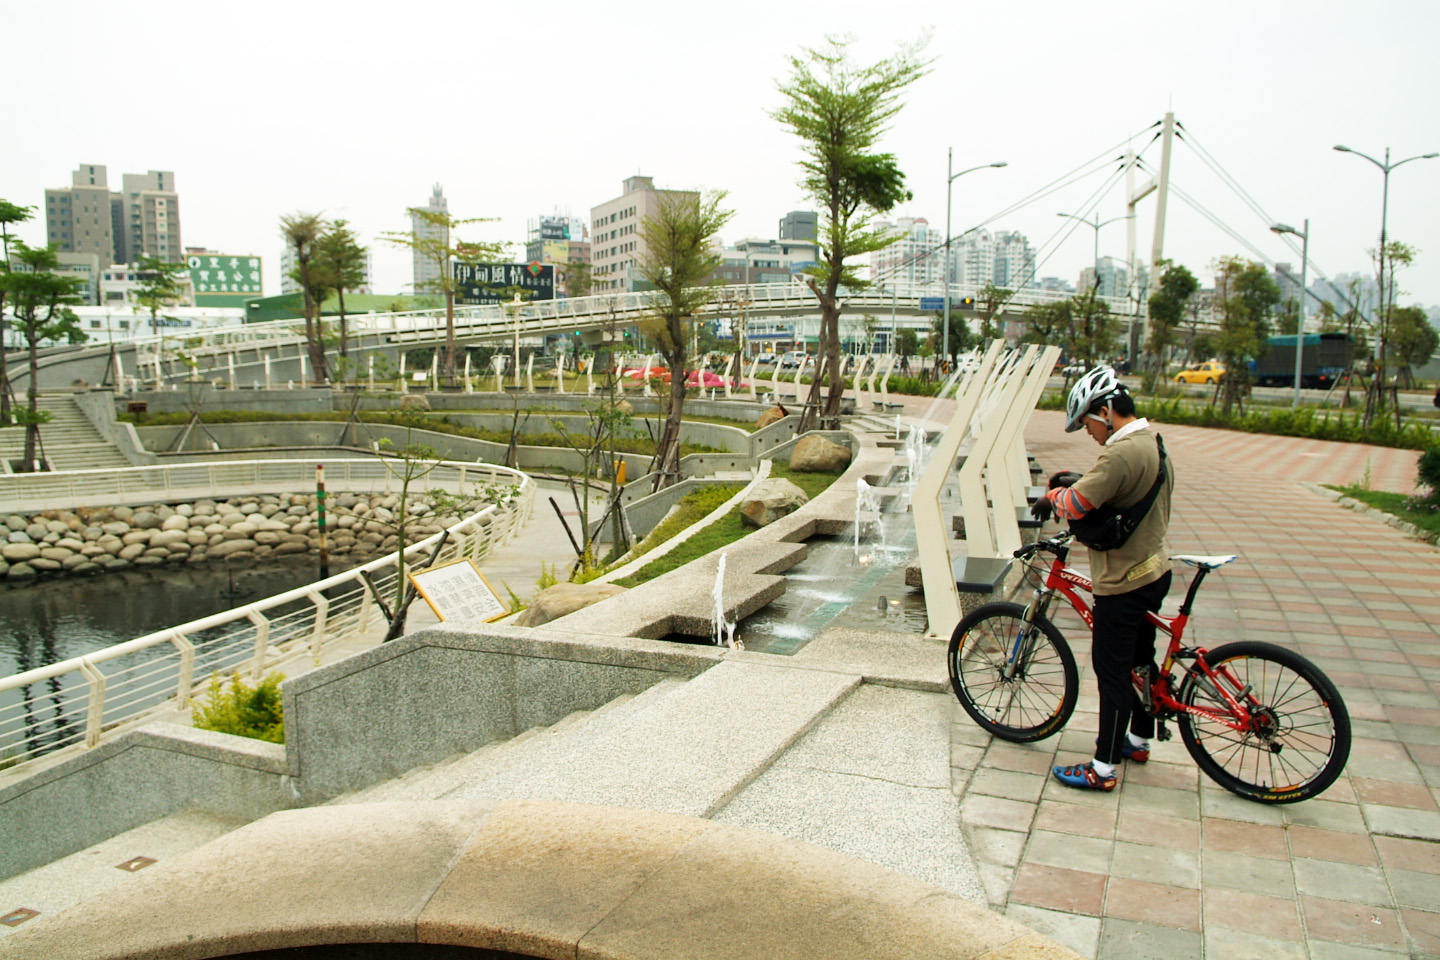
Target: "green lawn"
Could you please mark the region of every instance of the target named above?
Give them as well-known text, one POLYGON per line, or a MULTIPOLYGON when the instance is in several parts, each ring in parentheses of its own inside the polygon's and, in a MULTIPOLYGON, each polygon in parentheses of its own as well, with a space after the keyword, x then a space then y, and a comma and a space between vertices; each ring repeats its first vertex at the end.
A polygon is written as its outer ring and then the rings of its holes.
POLYGON ((1432 506, 1418 497, 1368 489, 1353 485, 1328 487, 1347 496, 1412 524, 1436 537, 1440 537, 1440 507, 1432 506))

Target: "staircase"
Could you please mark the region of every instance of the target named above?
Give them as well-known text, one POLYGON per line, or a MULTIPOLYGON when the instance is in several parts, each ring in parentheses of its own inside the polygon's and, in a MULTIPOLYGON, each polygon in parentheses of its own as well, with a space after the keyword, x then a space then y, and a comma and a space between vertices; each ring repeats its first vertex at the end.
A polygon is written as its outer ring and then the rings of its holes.
MULTIPOLYGON (((105 438, 78 407, 72 394, 47 394, 40 397, 40 408, 51 413, 52 419, 40 427, 41 444, 37 454, 48 460, 55 471, 121 468, 132 466, 119 448, 105 438)), ((24 454, 24 427, 13 426, 0 429, 0 461, 20 461, 24 454)))

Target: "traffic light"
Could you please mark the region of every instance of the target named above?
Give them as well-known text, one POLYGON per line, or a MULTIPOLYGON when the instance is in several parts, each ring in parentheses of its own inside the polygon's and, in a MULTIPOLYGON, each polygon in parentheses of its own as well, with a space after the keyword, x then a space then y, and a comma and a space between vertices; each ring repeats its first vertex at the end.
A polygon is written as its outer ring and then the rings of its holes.
POLYGON ((975 297, 962 297, 959 302, 959 308, 967 310, 975 310, 975 297))

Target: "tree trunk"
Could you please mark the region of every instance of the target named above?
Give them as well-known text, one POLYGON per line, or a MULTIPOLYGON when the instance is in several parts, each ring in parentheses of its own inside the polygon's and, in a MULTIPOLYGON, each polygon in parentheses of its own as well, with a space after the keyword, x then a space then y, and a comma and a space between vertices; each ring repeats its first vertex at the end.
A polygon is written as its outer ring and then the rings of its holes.
POLYGON ((29 382, 27 386, 27 402, 29 415, 26 419, 24 451, 24 461, 21 467, 21 472, 33 472, 36 458, 39 438, 38 405, 38 335, 27 334, 29 382))
POLYGON ((8 375, 5 340, 4 303, 4 298, 0 295, 0 426, 8 426, 12 421, 10 396, 11 390, 8 375))
POLYGON ((671 376, 669 387, 669 408, 657 447, 653 470, 655 474, 652 491, 675 484, 680 478, 680 440, 685 394, 685 384, 688 371, 684 370, 685 356, 681 354, 674 357, 665 357, 671 376))
POLYGON ((339 325, 340 333, 339 356, 348 359, 348 339, 345 308, 343 296, 343 288, 337 287, 337 293, 339 309, 339 325))
POLYGON ((455 336, 454 309, 454 290, 447 290, 445 295, 446 303, 446 331, 445 348, 441 364, 442 368, 441 373, 447 383, 453 383, 455 377, 457 346, 455 336))

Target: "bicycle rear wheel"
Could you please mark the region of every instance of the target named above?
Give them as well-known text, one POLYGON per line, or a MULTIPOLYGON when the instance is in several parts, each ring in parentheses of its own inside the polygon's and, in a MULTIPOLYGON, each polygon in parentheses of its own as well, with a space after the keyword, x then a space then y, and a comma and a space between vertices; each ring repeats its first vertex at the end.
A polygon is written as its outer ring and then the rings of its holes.
POLYGON ((994 735, 1013 742, 1031 742, 1049 737, 1063 727, 1073 712, 1078 694, 1078 673, 1071 650, 1057 628, 1043 617, 1030 624, 1029 654, 1011 677, 1006 676, 1006 665, 1022 634, 1024 607, 1016 603, 998 602, 982 605, 963 618, 952 635, 947 656, 950 680, 961 705, 975 722, 994 735))
MULTIPOLYGON (((1228 644, 1209 651, 1205 657, 1229 695, 1247 704, 1252 716, 1249 730, 1238 731, 1219 721, 1188 712, 1178 718, 1183 742, 1198 766, 1221 786, 1242 797, 1270 804, 1292 803, 1316 796, 1332 784, 1344 768, 1352 742, 1349 714, 1335 686, 1312 662, 1294 652, 1270 643, 1246 641, 1228 644)), ((1184 704, 1208 709, 1229 717, 1228 708, 1211 681, 1197 666, 1190 669, 1181 685, 1178 699, 1184 704)))

